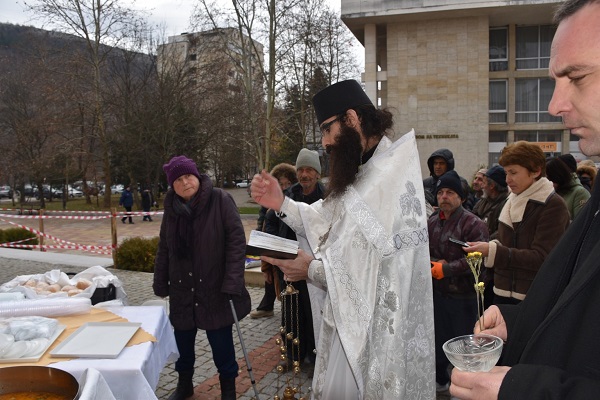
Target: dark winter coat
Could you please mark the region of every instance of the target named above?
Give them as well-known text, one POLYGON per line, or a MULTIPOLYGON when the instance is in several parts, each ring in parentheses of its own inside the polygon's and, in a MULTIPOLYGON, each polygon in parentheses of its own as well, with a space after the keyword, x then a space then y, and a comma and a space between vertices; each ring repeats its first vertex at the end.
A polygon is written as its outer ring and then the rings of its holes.
POLYGON ((123 190, 119 201, 119 205, 125 207, 132 207, 133 205, 133 196, 130 190, 124 189, 126 190, 123 190))
POLYGON ((583 208, 590 197, 590 192, 584 188, 576 174, 572 174, 571 181, 563 188, 557 189, 558 194, 564 199, 572 220, 574 220, 583 208))
POLYGON ((490 234, 490 240, 496 239, 499 222, 499 217, 503 207, 506 202, 509 192, 504 192, 499 194, 495 199, 487 198, 483 198, 477 202, 473 210, 473 213, 483 220, 488 227, 488 230, 490 234))
POLYGON ((463 241, 488 241, 489 236, 486 224, 475 215, 461 207, 453 212, 449 219, 441 219, 439 211, 431 215, 428 221, 428 225, 430 256, 433 262, 444 258, 448 263, 443 265, 444 279, 433 279, 433 285, 434 291, 452 297, 462 298, 467 297, 475 297, 474 284, 474 277, 467 263, 464 252, 461 246, 450 241, 449 237, 463 241))
POLYGON ((249 294, 246 288, 244 279, 246 242, 244 229, 233 198, 226 192, 213 187, 209 178, 205 175, 201 175, 198 204, 193 208, 191 219, 190 245, 188 254, 181 254, 177 238, 179 234, 178 221, 179 216, 173 211, 173 202, 176 195, 172 189, 166 194, 164 202, 164 214, 160 231, 159 249, 156 256, 153 288, 156 295, 161 297, 170 296, 170 321, 176 330, 188 330, 196 328, 207 330, 217 329, 233 324, 234 320, 229 301, 231 294, 239 320, 249 313, 251 305, 249 294))
POLYGON ((151 209, 153 202, 153 198, 151 192, 149 191, 144 190, 141 195, 142 203, 142 208, 144 211, 148 211, 151 209))
POLYGON ((557 400, 568 399, 587 400, 598 399, 600 391, 600 322, 598 318, 600 301, 600 216, 598 212, 600 200, 600 185, 594 185, 592 196, 584 208, 545 260, 529 290, 527 297, 519 305, 499 305, 506 324, 508 337, 504 350, 502 365, 512 366, 501 384, 498 399, 503 400, 557 400))
POLYGON ((427 161, 428 169, 429 167, 430 176, 424 179, 423 182, 425 190, 429 192, 433 195, 434 201, 432 205, 437 206, 437 200, 435 195, 436 185, 439 177, 434 174, 433 167, 433 163, 435 158, 441 157, 446 161, 447 165, 447 171, 454 170, 455 164, 453 154, 450 150, 446 149, 439 149, 431 154, 427 161))
MULTIPOLYGON (((434 175, 433 166, 434 159, 440 157, 446 161, 447 167, 447 172, 455 169, 455 161, 453 157, 453 153, 448 149, 439 149, 431 154, 427 161, 427 164, 431 175, 423 180, 424 190, 432 195, 429 197, 426 193, 426 197, 432 206, 437 207, 436 188, 439 177, 434 175)), ((470 186, 464 177, 460 177, 461 183, 463 184, 463 188, 469 188, 469 192, 465 193, 466 199, 463 205, 466 209, 470 211, 476 203, 474 195, 470 190, 470 186)))

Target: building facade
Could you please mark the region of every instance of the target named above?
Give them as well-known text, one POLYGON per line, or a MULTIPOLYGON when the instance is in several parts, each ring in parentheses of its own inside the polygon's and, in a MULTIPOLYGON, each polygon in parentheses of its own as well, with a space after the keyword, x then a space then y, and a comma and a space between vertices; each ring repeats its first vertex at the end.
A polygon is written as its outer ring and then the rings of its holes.
POLYGON ((501 151, 506 145, 518 140, 537 142, 549 156, 571 152, 577 160, 586 158, 579 150, 576 138, 563 128, 560 118, 552 117, 547 111, 554 87, 554 82, 547 77, 551 43, 555 30, 552 20, 553 11, 560 1, 538 0, 509 1, 502 0, 341 0, 342 19, 365 48, 365 67, 363 82, 370 98, 380 106, 391 108, 395 114, 396 135, 400 135, 414 128, 417 135, 423 175, 429 176, 426 161, 431 153, 441 147, 453 150, 457 172, 469 180, 481 166, 488 167, 497 163, 501 151))

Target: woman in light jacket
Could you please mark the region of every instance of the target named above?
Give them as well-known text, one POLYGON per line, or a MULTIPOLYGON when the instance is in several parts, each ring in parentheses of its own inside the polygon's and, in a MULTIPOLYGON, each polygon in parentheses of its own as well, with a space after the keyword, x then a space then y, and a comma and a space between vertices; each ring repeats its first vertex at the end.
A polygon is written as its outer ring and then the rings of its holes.
POLYGON ((570 216, 564 201, 555 191, 552 183, 546 177, 546 161, 544 153, 538 145, 524 141, 519 141, 504 147, 498 163, 504 167, 506 174, 506 180, 511 192, 500 215, 497 238, 489 242, 470 242, 465 252, 482 252, 485 266, 494 270, 494 304, 515 304, 523 300, 537 272, 545 259, 565 231, 570 221, 570 216))

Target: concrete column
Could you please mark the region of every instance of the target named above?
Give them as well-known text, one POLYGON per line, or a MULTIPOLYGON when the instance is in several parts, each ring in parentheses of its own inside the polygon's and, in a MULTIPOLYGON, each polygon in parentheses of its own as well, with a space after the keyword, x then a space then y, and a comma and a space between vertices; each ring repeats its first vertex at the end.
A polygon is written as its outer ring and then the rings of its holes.
POLYGON ((377 39, 376 24, 366 24, 364 29, 365 67, 364 79, 365 87, 365 91, 373 103, 376 107, 378 103, 377 84, 377 39))

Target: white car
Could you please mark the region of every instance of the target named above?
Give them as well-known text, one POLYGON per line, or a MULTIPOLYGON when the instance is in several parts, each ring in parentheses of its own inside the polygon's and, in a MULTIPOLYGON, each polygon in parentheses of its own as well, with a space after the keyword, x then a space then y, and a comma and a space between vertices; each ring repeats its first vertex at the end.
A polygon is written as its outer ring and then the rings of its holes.
POLYGON ((111 188, 111 193, 114 194, 121 194, 124 189, 124 186, 121 184, 117 184, 119 185, 112 185, 111 188))
POLYGON ((236 183, 236 187, 239 188, 248 188, 250 185, 250 181, 248 180, 243 180, 240 182, 236 183))
POLYGON ((76 197, 83 197, 83 192, 77 189, 69 187, 68 191, 69 193, 69 197, 73 198, 76 197))

